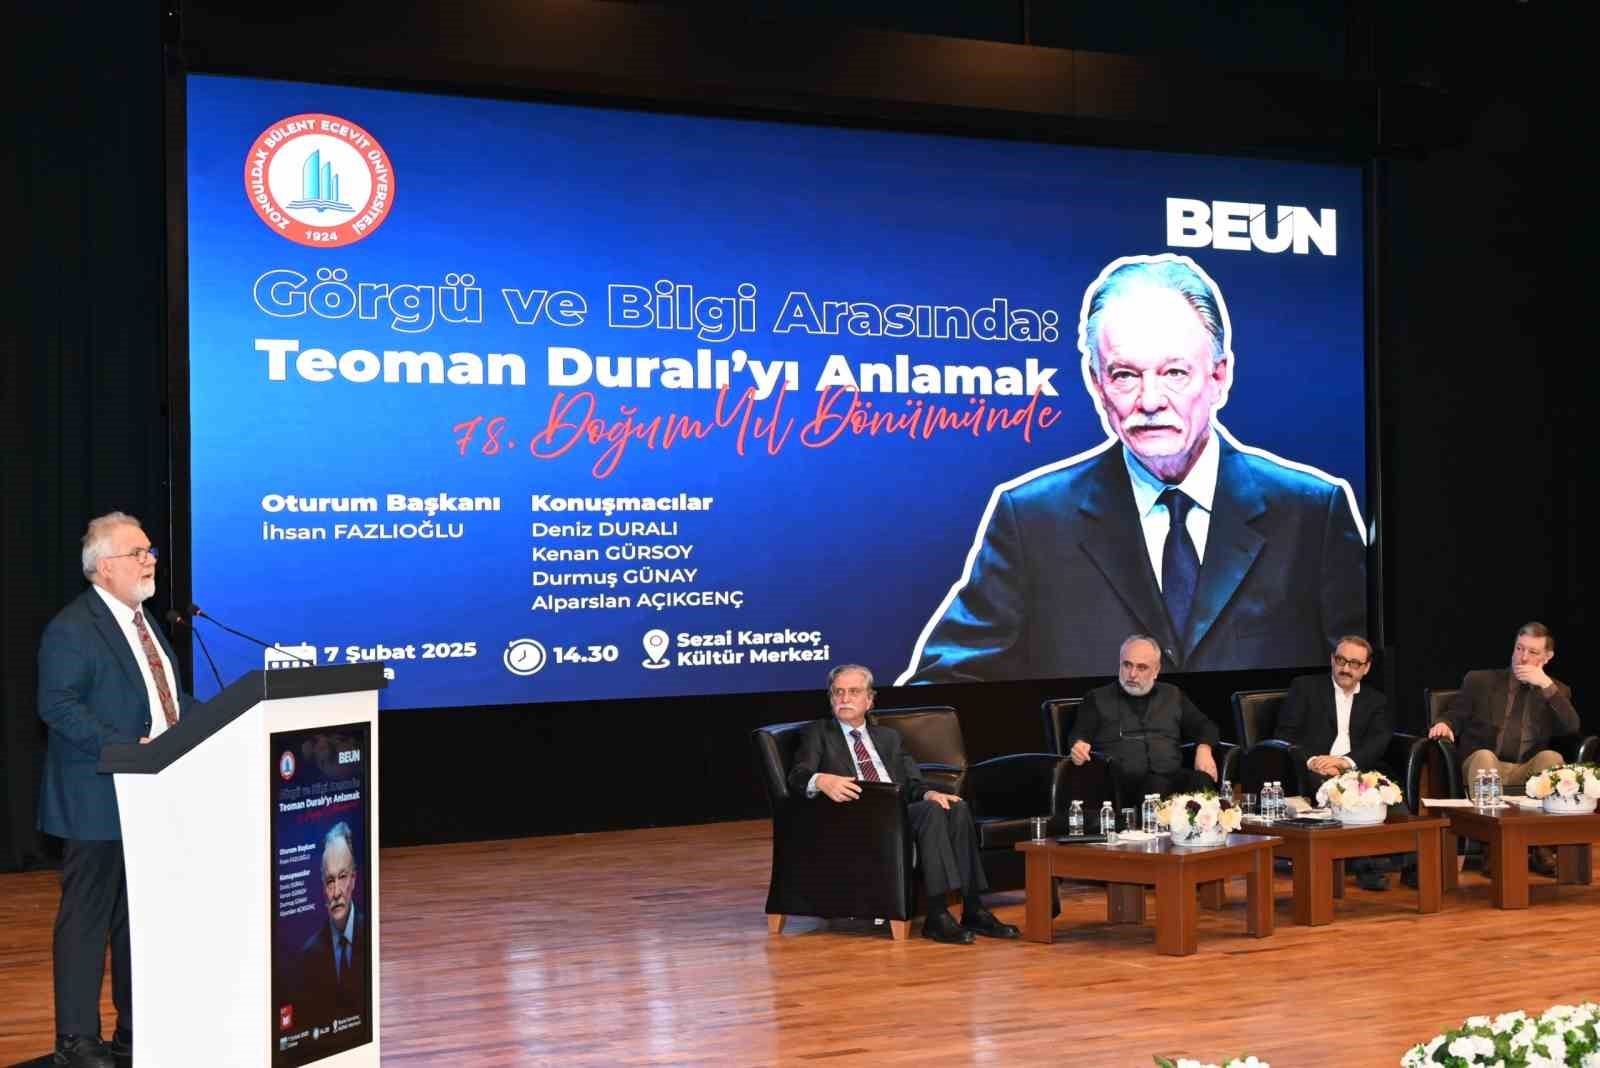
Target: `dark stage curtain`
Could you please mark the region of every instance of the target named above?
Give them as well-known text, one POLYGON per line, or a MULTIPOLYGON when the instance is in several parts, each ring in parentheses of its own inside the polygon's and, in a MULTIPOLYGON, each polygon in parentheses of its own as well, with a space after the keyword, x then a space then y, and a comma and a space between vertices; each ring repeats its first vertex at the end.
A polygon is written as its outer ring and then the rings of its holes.
MULTIPOLYGON (((161 8, 154 3, 110 4, 71 1, 19 9, 13 47, 21 64, 16 97, 7 103, 10 196, 4 197, 13 229, 0 398, 6 437, 0 512, 0 708, 0 870, 47 864, 53 849, 33 829, 45 734, 36 713, 37 640, 48 619, 83 588, 78 543, 88 518, 117 508, 140 517, 156 545, 170 545, 164 276, 166 212, 163 169, 161 8)), ((168 608, 167 577, 161 577, 158 613, 168 608)))

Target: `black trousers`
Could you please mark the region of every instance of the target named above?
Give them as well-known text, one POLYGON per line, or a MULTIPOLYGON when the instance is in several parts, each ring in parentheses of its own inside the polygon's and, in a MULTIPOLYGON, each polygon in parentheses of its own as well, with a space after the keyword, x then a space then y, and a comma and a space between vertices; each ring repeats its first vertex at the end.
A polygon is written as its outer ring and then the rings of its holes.
POLYGON ((953 803, 948 811, 931 801, 917 801, 908 805, 909 818, 917 840, 918 857, 930 910, 943 906, 944 895, 953 889, 972 896, 987 891, 988 885, 981 863, 977 834, 970 806, 965 801, 953 803))
POLYGON ((1143 770, 1129 773, 1119 771, 1118 778, 1121 806, 1137 809, 1145 794, 1156 793, 1164 797, 1177 793, 1215 791, 1217 783, 1207 775, 1192 769, 1182 768, 1171 772, 1157 773, 1143 770))
POLYGON ((129 924, 122 841, 64 840, 61 899, 54 927, 53 960, 56 1030, 58 1034, 100 1036, 99 1006, 108 940, 111 947, 113 1002, 118 1015, 117 1031, 130 1036, 132 1027, 129 924))

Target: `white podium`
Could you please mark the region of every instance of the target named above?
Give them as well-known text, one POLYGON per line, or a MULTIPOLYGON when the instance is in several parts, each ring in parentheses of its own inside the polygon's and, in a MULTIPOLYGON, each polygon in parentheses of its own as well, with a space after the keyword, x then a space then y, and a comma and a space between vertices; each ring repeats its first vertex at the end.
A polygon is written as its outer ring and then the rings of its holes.
MULTIPOLYGON (((382 663, 252 671, 148 744, 105 746, 98 770, 114 774, 124 843, 130 924, 135 1063, 163 1068, 248 1068, 311 1064, 326 1068, 376 1068, 379 1064, 379 920, 377 725, 378 691, 385 686, 382 663), (365 752, 353 749, 314 760, 364 783, 356 852, 360 889, 354 896, 364 911, 370 1009, 354 1032, 323 1029, 316 1041, 296 1030, 305 1020, 291 1024, 273 992, 274 925, 295 923, 279 936, 279 967, 286 937, 319 923, 327 927, 320 845, 274 851, 275 831, 291 824, 306 836, 321 830, 311 815, 282 813, 282 792, 304 760, 281 746, 285 738, 365 738, 365 752), (370 1035, 370 1041, 329 1054, 319 1052, 370 1035)), ((341 794, 311 786, 309 805, 354 811, 348 787, 341 794)), ((306 779, 325 773, 305 766, 306 779)))

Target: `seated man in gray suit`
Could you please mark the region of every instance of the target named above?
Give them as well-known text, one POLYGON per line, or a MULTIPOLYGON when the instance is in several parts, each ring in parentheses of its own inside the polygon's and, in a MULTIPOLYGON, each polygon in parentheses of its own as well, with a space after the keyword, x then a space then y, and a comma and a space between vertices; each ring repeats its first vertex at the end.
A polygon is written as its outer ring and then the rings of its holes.
POLYGON ((1068 755, 1077 765, 1087 762, 1092 748, 1110 756, 1117 776, 1122 804, 1131 806, 1134 798, 1153 792, 1165 795, 1215 788, 1218 772, 1212 749, 1220 736, 1216 725, 1204 715, 1174 686, 1157 682, 1163 655, 1154 637, 1133 634, 1122 642, 1117 683, 1091 690, 1083 700, 1068 736, 1068 755), (1180 746, 1185 741, 1198 741, 1193 771, 1183 767, 1180 746))
MULTIPOLYGON (((1521 790, 1531 776, 1565 762, 1561 754, 1549 747, 1554 735, 1579 733, 1580 723, 1569 688, 1550 677, 1543 669, 1554 656, 1554 639, 1549 629, 1540 622, 1527 622, 1517 632, 1509 669, 1468 671, 1445 714, 1430 728, 1429 737, 1442 737, 1455 743, 1463 757, 1462 772, 1469 792, 1478 770, 1498 767, 1504 791, 1521 790)), ((1535 869, 1550 875, 1555 863, 1548 850, 1535 850, 1529 857, 1535 869)))
POLYGON ((858 781, 901 783, 905 788, 910 819, 917 840, 918 862, 924 881, 929 913, 922 931, 927 938, 946 943, 971 944, 976 933, 997 938, 1018 938, 1019 928, 1003 923, 982 904, 980 895, 989 888, 978 849, 978 837, 971 811, 960 797, 933 789, 921 779, 920 771, 895 730, 865 723, 875 695, 871 671, 859 665, 845 664, 830 670, 828 696, 833 715, 807 727, 789 773, 789 789, 810 798, 822 794, 835 803, 849 803, 862 795, 858 781), (943 904, 949 891, 960 891, 964 898, 962 920, 958 924, 943 904))

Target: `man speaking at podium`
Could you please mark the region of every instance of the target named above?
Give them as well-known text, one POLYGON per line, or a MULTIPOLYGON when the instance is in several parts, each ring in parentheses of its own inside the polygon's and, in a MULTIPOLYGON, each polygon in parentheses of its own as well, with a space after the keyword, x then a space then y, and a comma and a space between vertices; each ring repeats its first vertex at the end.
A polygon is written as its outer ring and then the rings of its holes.
POLYGON ((39 715, 48 727, 48 745, 39 805, 38 829, 64 840, 61 901, 54 928, 53 961, 57 1044, 53 1063, 81 1068, 112 1068, 114 1055, 131 1055, 132 1018, 129 922, 119 813, 112 778, 96 771, 103 745, 149 741, 177 723, 194 701, 178 687, 172 651, 160 629, 147 620, 142 604, 154 595, 157 554, 136 518, 115 511, 91 521, 83 538, 82 569, 91 586, 61 610, 44 629, 39 652, 39 715), (112 957, 112 996, 118 1019, 109 1049, 100 1039, 99 1001, 108 939, 112 957))

